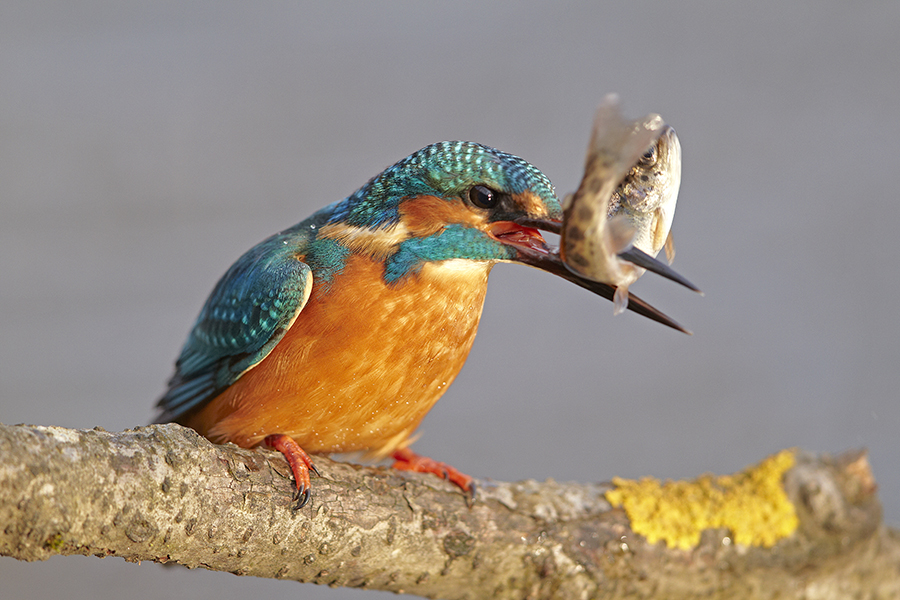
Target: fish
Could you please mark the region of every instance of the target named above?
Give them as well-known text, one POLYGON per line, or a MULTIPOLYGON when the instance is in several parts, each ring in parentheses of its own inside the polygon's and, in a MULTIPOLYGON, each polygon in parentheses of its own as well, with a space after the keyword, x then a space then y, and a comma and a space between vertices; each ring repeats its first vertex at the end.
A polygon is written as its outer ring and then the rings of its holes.
MULTIPOLYGON (((645 267, 656 263, 656 273, 667 268, 654 259, 664 247, 670 262, 674 255, 671 230, 681 179, 681 147, 677 134, 658 114, 652 113, 638 119, 628 120, 621 113, 618 96, 611 94, 605 97, 596 111, 582 179, 577 191, 564 199, 559 254, 566 267, 574 273, 616 287, 613 301, 615 315, 624 311, 628 303, 628 289, 645 271, 645 267)), ((696 287, 672 272, 663 274, 697 291, 696 287)))

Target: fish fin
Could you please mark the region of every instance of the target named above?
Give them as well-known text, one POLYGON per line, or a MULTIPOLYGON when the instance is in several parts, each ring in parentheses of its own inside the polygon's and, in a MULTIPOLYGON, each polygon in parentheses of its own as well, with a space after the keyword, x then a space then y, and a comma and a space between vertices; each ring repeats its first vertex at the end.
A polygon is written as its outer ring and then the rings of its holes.
POLYGON ((665 242, 664 247, 666 258, 669 264, 672 264, 675 256, 675 248, 673 236, 672 232, 670 231, 665 242))
POLYGON ((618 285, 616 289, 613 300, 614 306, 614 315, 620 314, 626 310, 628 306, 629 299, 628 286, 626 285, 618 285))

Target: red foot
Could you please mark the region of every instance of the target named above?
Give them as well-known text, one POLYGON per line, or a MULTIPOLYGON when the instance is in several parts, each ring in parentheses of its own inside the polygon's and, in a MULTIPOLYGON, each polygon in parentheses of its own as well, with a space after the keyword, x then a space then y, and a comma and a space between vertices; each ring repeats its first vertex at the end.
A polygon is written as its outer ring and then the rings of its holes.
POLYGON ((419 455, 408 448, 393 452, 392 457, 395 461, 391 468, 399 470, 434 474, 453 483, 474 498, 476 487, 473 478, 462 473, 450 465, 419 455))
POLYGON ((263 444, 282 453, 289 464, 295 479, 296 491, 294 498, 297 503, 295 510, 301 508, 307 504, 310 498, 311 483, 309 474, 310 470, 319 475, 309 456, 292 437, 284 434, 271 434, 264 439, 263 444))

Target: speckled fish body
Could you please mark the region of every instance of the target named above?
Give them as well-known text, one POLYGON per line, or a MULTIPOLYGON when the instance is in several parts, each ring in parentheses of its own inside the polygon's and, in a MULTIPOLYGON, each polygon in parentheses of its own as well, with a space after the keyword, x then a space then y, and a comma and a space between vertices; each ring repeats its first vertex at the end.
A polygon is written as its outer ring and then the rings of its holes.
POLYGON ((567 267, 576 274, 618 287, 614 301, 616 313, 627 307, 628 287, 645 271, 617 255, 633 246, 655 257, 666 244, 674 215, 681 175, 681 152, 677 134, 656 114, 629 121, 621 115, 617 98, 611 95, 606 97, 597 111, 586 158, 584 175, 577 191, 565 199, 560 254, 567 267))

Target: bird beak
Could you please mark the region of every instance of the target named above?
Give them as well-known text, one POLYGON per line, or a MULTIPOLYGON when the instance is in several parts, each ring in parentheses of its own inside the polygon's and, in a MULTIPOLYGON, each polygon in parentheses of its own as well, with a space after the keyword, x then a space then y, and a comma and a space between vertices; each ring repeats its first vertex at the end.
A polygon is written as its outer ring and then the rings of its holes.
MULTIPOLYGON (((498 221, 491 224, 491 235, 501 242, 515 249, 517 253, 515 261, 532 266, 556 275, 609 300, 612 301, 616 290, 615 286, 591 280, 577 274, 568 269, 560 257, 558 250, 547 245, 539 230, 557 234, 561 232, 562 223, 558 220, 524 217, 509 221, 498 221)), ((617 255, 622 259, 673 280, 693 290, 698 291, 696 287, 665 264, 633 247, 617 255)), ((689 335, 691 332, 663 313, 630 292, 627 309, 689 335)))

